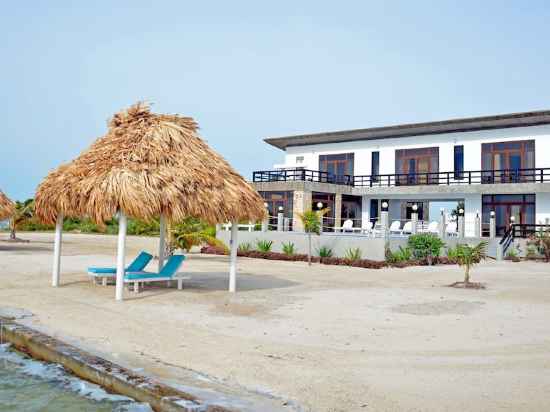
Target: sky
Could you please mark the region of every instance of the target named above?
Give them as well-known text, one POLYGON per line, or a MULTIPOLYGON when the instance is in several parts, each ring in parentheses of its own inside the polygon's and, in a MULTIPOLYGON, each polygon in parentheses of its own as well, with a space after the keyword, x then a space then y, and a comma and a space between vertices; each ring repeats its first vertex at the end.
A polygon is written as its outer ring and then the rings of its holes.
POLYGON ((0 189, 13 199, 31 198, 42 178, 60 164, 71 160, 105 132, 109 116, 141 99, 152 102, 154 111, 192 116, 199 122, 202 137, 248 179, 253 170, 269 169, 283 160, 283 153, 263 142, 264 138, 294 134, 369 127, 550 108, 550 60, 548 56, 550 5, 544 1, 295 1, 104 1, 84 2, 51 0, 47 2, 4 2, 0 14, 0 105, 3 127, 0 133, 0 189))

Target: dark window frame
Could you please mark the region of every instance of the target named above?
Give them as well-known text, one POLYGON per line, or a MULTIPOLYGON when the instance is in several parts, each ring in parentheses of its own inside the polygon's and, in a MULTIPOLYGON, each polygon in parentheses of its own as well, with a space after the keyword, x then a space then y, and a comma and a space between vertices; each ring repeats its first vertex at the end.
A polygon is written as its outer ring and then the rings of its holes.
POLYGON ((454 145, 454 165, 453 169, 454 173, 454 180, 460 180, 464 179, 464 145, 454 145))
POLYGON ((371 179, 374 183, 379 181, 380 167, 380 152, 378 151, 374 151, 372 152, 371 153, 371 179))

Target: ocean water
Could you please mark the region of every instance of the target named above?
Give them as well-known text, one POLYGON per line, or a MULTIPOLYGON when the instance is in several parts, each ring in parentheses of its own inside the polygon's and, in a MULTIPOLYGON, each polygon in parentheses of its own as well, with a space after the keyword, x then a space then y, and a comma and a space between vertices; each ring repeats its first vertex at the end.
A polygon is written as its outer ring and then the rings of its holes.
POLYGON ((79 379, 69 374, 59 365, 40 362, 32 359, 11 349, 9 345, 4 344, 0 346, 0 412, 14 411, 37 412, 63 412, 67 411, 90 412, 153 412, 148 404, 139 403, 127 397, 110 394, 97 385, 79 379))

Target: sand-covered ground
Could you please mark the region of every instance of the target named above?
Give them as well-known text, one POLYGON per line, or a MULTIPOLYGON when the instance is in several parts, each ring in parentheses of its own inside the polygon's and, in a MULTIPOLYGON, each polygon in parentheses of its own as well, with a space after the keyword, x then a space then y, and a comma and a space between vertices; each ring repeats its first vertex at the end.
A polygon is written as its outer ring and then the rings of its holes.
MULTIPOLYGON (((199 389, 206 395, 219 391, 245 400, 242 406, 250 410, 363 411, 550 411, 550 264, 533 262, 517 263, 486 262, 473 270, 473 280, 486 283, 487 290, 459 290, 444 286, 462 278, 462 270, 455 266, 422 267, 378 270, 244 259, 239 259, 239 293, 232 295, 226 292, 228 263, 225 257, 190 254, 183 270, 191 276, 185 290, 154 288, 137 295, 127 293, 125 302, 114 302, 114 287, 92 286, 84 271, 88 265, 114 265, 116 237, 66 234, 63 251, 61 288, 50 288, 53 234, 21 234, 30 244, 13 244, 0 241, 0 307, 23 308, 34 314, 21 321, 111 359, 157 376, 172 384, 199 389)), ((128 238, 128 260, 140 249, 156 251, 156 239, 128 238)))

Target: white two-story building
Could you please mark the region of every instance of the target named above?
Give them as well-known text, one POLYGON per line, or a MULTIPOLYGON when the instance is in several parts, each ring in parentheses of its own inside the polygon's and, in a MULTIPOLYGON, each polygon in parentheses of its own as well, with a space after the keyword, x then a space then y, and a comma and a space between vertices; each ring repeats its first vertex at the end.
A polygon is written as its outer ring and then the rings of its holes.
POLYGON ((352 220, 357 228, 379 219, 382 205, 388 205, 390 220, 404 222, 411 218, 413 207, 418 210, 418 218, 427 223, 441 219, 443 209, 450 220, 455 212, 463 208, 467 236, 474 236, 476 216, 482 221, 482 233, 487 235, 491 211, 496 215, 497 234, 503 234, 512 222, 525 227, 550 223, 550 111, 530 112, 363 129, 270 138, 264 139, 267 143, 284 151, 284 163, 275 165, 274 169, 254 172, 253 183, 264 198, 271 216, 282 212, 289 218, 295 230, 301 230, 297 214, 309 209, 330 208, 325 223, 328 227, 340 227, 343 220, 352 220))

